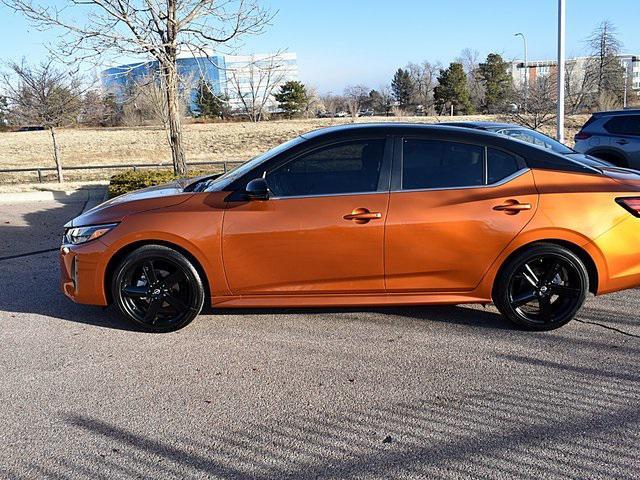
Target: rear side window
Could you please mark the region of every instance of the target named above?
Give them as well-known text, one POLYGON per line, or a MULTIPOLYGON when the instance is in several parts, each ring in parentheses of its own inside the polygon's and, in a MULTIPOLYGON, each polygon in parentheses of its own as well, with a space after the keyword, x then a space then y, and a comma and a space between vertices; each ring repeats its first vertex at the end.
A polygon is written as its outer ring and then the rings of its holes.
POLYGON ((513 155, 496 149, 488 148, 487 151, 487 160, 488 184, 492 184, 498 182, 515 173, 520 169, 519 160, 513 155))
POLYGON ((640 135, 640 115, 621 115, 613 117, 605 123, 604 128, 610 133, 622 135, 640 135))
POLYGON ((484 148, 480 146, 437 140, 405 139, 403 145, 403 162, 402 185, 403 190, 477 186, 484 185, 484 148))
POLYGON ((312 152, 301 156, 270 172, 266 173, 265 177, 272 193, 277 197, 306 196, 375 192, 377 188, 384 156, 385 139, 374 139, 349 142, 323 147, 312 152))

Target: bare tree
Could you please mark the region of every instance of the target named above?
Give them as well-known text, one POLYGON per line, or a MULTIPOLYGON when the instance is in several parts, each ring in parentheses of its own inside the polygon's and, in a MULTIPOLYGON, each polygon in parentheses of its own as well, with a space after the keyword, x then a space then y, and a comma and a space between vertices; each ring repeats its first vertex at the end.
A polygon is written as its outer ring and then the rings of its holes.
POLYGON ((313 86, 307 86, 307 94, 305 99, 305 103, 303 107, 303 113, 305 118, 309 118, 313 116, 317 113, 318 108, 320 104, 320 99, 317 88, 313 86))
POLYGON ((409 63, 404 70, 408 71, 414 87, 412 94, 413 97, 410 103, 417 106, 421 106, 426 115, 434 112, 433 90, 437 83, 438 73, 442 67, 439 62, 431 63, 424 60, 421 64, 409 63))
POLYGON ((117 126, 122 120, 122 109, 116 100, 115 95, 108 93, 105 94, 101 89, 91 89, 85 93, 82 99, 82 105, 78 120, 79 124, 96 127, 117 126))
POLYGON ((256 0, 60 0, 55 3, 43 0, 0 0, 4 4, 23 14, 38 27, 44 29, 62 29, 64 34, 56 52, 62 57, 73 61, 98 59, 103 62, 109 53, 116 57, 135 56, 146 59, 150 57, 157 62, 161 75, 168 115, 168 135, 175 173, 186 174, 185 151, 183 147, 181 121, 179 113, 179 87, 180 80, 177 61, 179 53, 185 51, 208 55, 212 48, 218 49, 248 34, 261 33, 272 17, 268 11, 260 8, 256 0), (71 15, 84 13, 84 20, 79 22, 71 15))
POLYGON ((466 48, 461 51, 459 58, 457 57, 456 62, 461 63, 467 77, 467 83, 469 91, 470 99, 476 110, 480 110, 485 100, 485 87, 479 72, 480 58, 479 51, 466 48))
POLYGON ((342 106, 344 102, 343 98, 334 94, 331 92, 327 93, 319 96, 319 102, 321 106, 322 111, 326 114, 332 117, 337 113, 342 106))
POLYGON ((606 19, 598 25, 587 40, 587 44, 590 48, 590 53, 592 57, 587 67, 588 75, 593 77, 594 88, 598 98, 605 93, 614 94, 621 98, 624 85, 623 77, 624 73, 623 68, 617 56, 620 52, 622 48, 622 44, 618 39, 616 35, 616 27, 606 19))
POLYGON ((56 128, 70 125, 76 122, 82 106, 83 91, 81 78, 76 72, 60 70, 55 67, 52 60, 48 60, 37 66, 31 66, 25 63, 9 63, 9 71, 2 74, 3 85, 7 102, 11 115, 15 122, 21 125, 40 126, 49 130, 52 139, 54 160, 56 165, 58 181, 64 182, 59 146, 56 135, 56 128))
POLYGON ((269 114, 268 107, 276 104, 272 93, 284 82, 287 74, 281 54, 277 53, 266 57, 252 57, 250 61, 238 67, 229 67, 227 71, 227 79, 230 84, 234 94, 232 98, 239 102, 240 112, 245 115, 253 122, 258 122, 269 114))
POLYGON ((347 110, 353 119, 357 118, 362 106, 368 99, 369 88, 363 85, 353 85, 345 87, 344 96, 346 100, 346 104, 347 110))
POLYGON ((565 101, 568 114, 575 114, 586 108, 590 107, 593 102, 592 100, 594 88, 594 77, 588 66, 591 59, 577 59, 566 63, 565 72, 565 101))
POLYGON ((527 95, 527 112, 517 110, 508 115, 517 123, 536 130, 545 125, 555 120, 557 74, 537 76, 534 82, 530 84, 527 93, 522 85, 514 91, 516 103, 523 106, 525 94, 527 95))

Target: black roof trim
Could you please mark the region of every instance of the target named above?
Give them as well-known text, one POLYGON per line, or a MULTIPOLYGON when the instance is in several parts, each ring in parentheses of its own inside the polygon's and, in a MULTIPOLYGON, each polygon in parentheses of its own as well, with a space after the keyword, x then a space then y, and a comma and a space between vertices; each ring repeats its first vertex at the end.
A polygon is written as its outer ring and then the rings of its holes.
POLYGON ((605 111, 595 112, 592 114, 594 117, 605 116, 615 116, 632 114, 635 115, 640 114, 640 109, 633 109, 628 109, 617 110, 605 111))

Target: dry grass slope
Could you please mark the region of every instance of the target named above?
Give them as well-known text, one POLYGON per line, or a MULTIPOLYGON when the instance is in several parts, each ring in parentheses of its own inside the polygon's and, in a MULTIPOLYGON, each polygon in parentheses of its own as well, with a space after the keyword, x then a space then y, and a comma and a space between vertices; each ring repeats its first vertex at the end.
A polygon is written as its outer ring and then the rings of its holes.
MULTIPOLYGON (((318 128, 350 122, 350 119, 305 119, 256 123, 229 123, 193 124, 185 126, 185 141, 189 161, 236 160, 245 160, 300 134, 318 128)), ((161 128, 143 127, 136 128, 86 129, 62 129, 59 133, 63 166, 94 165, 171 162, 165 134, 161 128)), ((0 168, 53 167, 51 140, 47 131, 0 133, 0 168)), ((412 117, 400 118, 371 117, 356 120, 360 122, 399 121, 435 123, 452 119, 448 117, 412 117)), ((101 172, 68 172, 69 179, 89 179, 106 178, 113 170, 101 172)), ((0 183, 33 180, 34 174, 16 175, 0 174, 0 183)), ((567 138, 572 140, 574 132, 587 118, 583 116, 568 120, 567 138)), ((500 120, 495 116, 454 117, 456 121, 471 120, 500 120)))

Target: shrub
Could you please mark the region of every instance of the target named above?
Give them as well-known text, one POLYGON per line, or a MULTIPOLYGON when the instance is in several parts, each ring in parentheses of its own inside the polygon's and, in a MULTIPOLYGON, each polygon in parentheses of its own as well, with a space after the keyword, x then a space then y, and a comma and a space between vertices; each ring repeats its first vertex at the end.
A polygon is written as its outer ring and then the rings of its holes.
MULTIPOLYGON (((144 188, 168 183, 180 177, 175 175, 172 170, 138 170, 136 171, 131 170, 116 174, 111 177, 108 193, 109 198, 113 198, 126 193, 144 188)), ((189 171, 189 177, 194 177, 217 172, 206 171, 189 171)))

